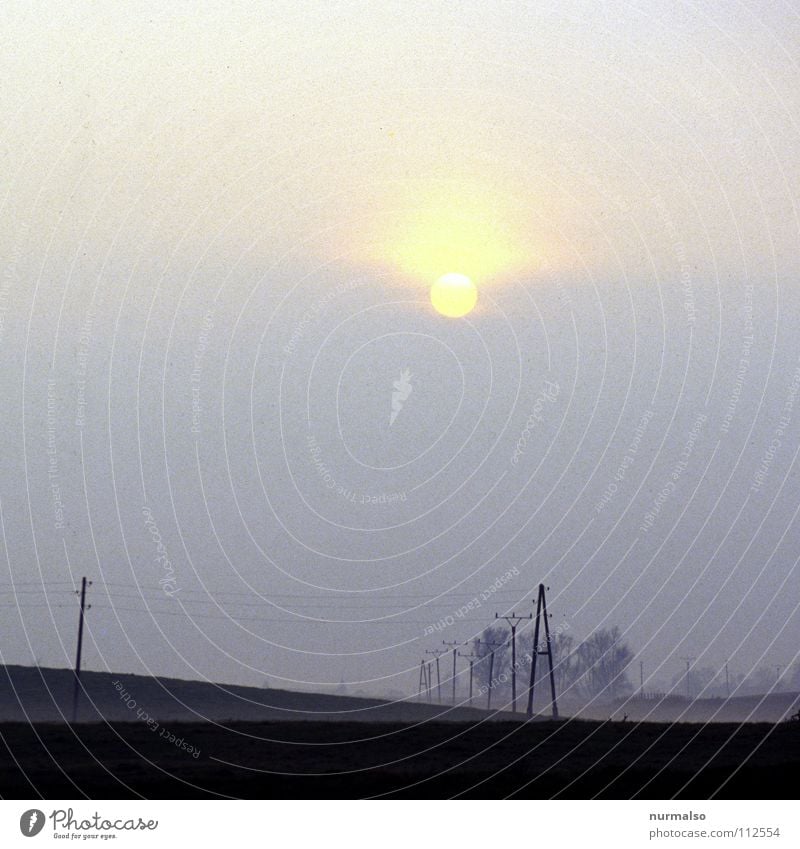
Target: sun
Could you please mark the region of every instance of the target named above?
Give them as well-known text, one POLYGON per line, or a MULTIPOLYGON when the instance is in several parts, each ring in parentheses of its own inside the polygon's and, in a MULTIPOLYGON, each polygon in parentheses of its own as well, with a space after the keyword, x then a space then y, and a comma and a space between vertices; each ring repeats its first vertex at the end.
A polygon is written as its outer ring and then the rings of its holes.
POLYGON ((477 289, 471 279, 465 275, 457 273, 449 273, 440 277, 431 288, 430 296, 433 307, 444 316, 454 318, 463 317, 473 309, 477 301, 477 289))

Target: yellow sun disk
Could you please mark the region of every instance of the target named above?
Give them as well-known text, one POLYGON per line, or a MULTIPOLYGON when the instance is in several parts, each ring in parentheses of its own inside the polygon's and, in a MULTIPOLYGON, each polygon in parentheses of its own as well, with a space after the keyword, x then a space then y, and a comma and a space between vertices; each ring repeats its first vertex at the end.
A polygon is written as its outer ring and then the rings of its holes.
POLYGON ((454 273, 448 273, 439 278, 432 286, 430 294, 432 304, 439 313, 447 317, 456 318, 462 317, 470 312, 474 307, 477 301, 477 290, 473 282, 465 275, 454 273))

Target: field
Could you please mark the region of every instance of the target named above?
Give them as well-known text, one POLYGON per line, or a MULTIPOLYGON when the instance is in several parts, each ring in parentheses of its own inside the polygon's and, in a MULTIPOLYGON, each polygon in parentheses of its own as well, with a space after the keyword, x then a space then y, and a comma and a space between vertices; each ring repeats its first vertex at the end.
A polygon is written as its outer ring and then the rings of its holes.
POLYGON ((357 798, 381 796, 420 798, 476 797, 563 798, 793 798, 800 761, 800 728, 790 725, 675 725, 568 721, 519 723, 503 722, 464 723, 428 722, 419 725, 312 722, 268 723, 180 723, 152 728, 142 723, 59 725, 4 724, 0 729, 0 795, 5 798, 127 798, 241 797, 246 798, 357 798))
MULTIPOLYGON (((0 682, 0 795, 4 798, 185 798, 208 797, 279 798, 358 798, 380 796, 423 798, 473 797, 568 798, 793 798, 800 761, 800 722, 643 722, 632 712, 629 720, 567 718, 555 723, 540 716, 526 722, 511 714, 406 701, 398 702, 107 673, 84 673, 79 722, 70 723, 74 679, 68 670, 4 667, 0 682)), ((796 695, 776 700, 770 709, 779 716, 796 703, 796 695)), ((710 707, 697 704, 689 714, 709 714, 710 707)), ((752 714, 752 705, 745 701, 737 710, 752 714)))

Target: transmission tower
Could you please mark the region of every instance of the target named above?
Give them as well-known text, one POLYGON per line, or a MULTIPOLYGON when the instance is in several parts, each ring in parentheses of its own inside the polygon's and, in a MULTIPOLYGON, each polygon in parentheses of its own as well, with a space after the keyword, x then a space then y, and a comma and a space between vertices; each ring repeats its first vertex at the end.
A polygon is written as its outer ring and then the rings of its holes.
POLYGON ((441 685, 440 662, 440 656, 446 653, 444 649, 435 649, 431 650, 426 650, 426 654, 434 655, 435 659, 437 684, 437 699, 438 705, 442 703, 441 685))
POLYGON ((419 699, 423 700, 430 688, 429 688, 426 664, 423 658, 420 663, 420 665, 418 695, 419 699))
POLYGON ((558 713, 552 651, 552 642, 549 627, 545 589, 544 584, 539 584, 535 621, 535 625, 528 696, 527 713, 529 719, 533 714, 533 703, 536 675, 537 657, 542 654, 548 659, 553 719, 558 719, 558 713), (544 643, 545 648, 541 650, 539 642, 540 624, 543 620, 545 639, 544 643))

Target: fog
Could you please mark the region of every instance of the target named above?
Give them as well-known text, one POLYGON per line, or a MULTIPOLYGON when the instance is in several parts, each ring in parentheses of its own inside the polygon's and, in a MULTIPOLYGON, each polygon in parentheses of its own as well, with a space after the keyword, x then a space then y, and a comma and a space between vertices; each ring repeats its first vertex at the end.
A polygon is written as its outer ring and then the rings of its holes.
POLYGON ((790 667, 798 660, 798 402, 798 159, 797 17, 772 5, 553 4, 345 4, 324 8, 308 3, 165 12, 155 3, 99 14, 91 3, 64 10, 11 3, 3 9, 0 258, 2 605, 2 662, 66 666, 73 663, 79 578, 90 578, 83 667, 290 688, 415 693, 420 657, 447 642, 472 640, 501 613, 530 613, 539 582, 546 584, 552 625, 580 640, 617 625, 654 690, 669 685, 691 655, 702 668, 790 667), (477 308, 464 319, 446 319, 432 310, 427 289, 446 270, 472 274, 480 292, 477 308))

